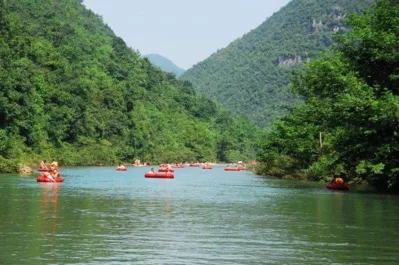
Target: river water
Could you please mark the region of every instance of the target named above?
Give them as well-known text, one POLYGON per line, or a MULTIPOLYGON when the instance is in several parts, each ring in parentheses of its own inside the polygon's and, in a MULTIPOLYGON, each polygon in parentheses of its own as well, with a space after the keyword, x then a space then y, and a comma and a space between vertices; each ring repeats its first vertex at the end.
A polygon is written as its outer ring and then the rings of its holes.
POLYGON ((325 189, 324 184, 308 182, 289 181, 260 177, 247 172, 225 172, 222 166, 216 166, 212 171, 199 168, 175 169, 175 180, 145 179, 144 174, 149 168, 130 168, 125 172, 119 172, 110 167, 62 168, 61 172, 65 179, 65 183, 37 183, 34 177, 11 175, 0 175, 0 264, 223 264, 399 264, 399 196, 382 195, 355 188, 348 192, 335 192, 325 189))

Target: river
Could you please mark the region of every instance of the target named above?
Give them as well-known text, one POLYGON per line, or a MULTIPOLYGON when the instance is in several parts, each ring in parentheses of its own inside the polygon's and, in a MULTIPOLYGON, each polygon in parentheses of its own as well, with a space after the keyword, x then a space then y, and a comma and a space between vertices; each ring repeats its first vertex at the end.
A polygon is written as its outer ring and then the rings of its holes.
POLYGON ((65 183, 37 183, 35 178, 15 175, 0 175, 0 264, 194 264, 399 264, 399 196, 377 194, 360 188, 345 192, 335 192, 325 189, 325 184, 302 181, 289 181, 260 177, 245 171, 237 172, 225 172, 222 166, 215 166, 213 170, 187 167, 175 170, 175 179, 171 180, 143 178, 149 167, 135 168, 131 167, 125 172, 118 172, 112 167, 92 167, 62 168, 61 172, 65 179, 65 183))

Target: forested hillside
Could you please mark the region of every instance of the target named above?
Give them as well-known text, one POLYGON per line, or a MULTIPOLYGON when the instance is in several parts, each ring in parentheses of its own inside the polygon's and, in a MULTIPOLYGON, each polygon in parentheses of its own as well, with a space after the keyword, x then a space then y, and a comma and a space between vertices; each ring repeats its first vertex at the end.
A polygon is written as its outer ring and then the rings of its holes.
POLYGON ((344 21, 350 12, 359 12, 371 4, 372 0, 294 0, 268 19, 264 23, 241 38, 233 42, 227 47, 218 51, 207 59, 188 70, 180 79, 192 81, 195 90, 209 97, 217 99, 221 105, 240 115, 245 115, 251 120, 264 127, 268 126, 274 118, 279 117, 301 101, 292 94, 288 87, 290 73, 292 69, 317 56, 320 51, 324 51, 331 45, 334 32, 346 32, 348 28, 344 21))
POLYGON ((103 23, 100 17, 85 8, 80 0, 0 0, 0 171, 15 171, 17 163, 29 163, 38 159, 56 159, 63 165, 88 165, 111 164, 121 161, 130 161, 134 158, 152 162, 190 160, 225 160, 248 159, 254 156, 254 146, 259 131, 245 120, 233 118, 211 101, 196 95, 190 83, 176 80, 174 76, 152 66, 148 61, 132 50, 103 23))
POLYGON ((337 34, 338 46, 328 54, 312 62, 296 72, 292 80, 293 90, 307 103, 293 110, 291 114, 274 124, 263 142, 259 158, 261 165, 258 169, 259 173, 281 177, 293 177, 331 180, 332 176, 339 175, 348 181, 370 183, 381 189, 399 192, 399 30, 399 2, 395 0, 379 0, 373 6, 373 11, 363 16, 353 16, 348 21, 353 30, 346 34, 337 34))
POLYGON ((174 73, 176 76, 177 77, 181 76, 185 71, 184 69, 180 68, 171 61, 168 59, 158 54, 150 54, 143 56, 146 58, 154 65, 160 68, 164 71, 170 73, 174 73))

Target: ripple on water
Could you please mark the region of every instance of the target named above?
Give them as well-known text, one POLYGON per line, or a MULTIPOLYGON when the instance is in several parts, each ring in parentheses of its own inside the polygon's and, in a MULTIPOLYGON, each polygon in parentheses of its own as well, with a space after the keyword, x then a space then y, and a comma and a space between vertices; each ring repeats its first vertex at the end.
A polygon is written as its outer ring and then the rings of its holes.
POLYGON ((32 178, 22 178, 15 176, 0 179, 0 253, 5 253, 0 259, 0 264, 139 264, 361 264, 398 264, 399 242, 399 199, 393 196, 366 194, 353 192, 335 193, 326 190, 323 184, 262 178, 246 172, 224 172, 222 167, 216 167, 210 172, 195 168, 176 170, 174 180, 145 179, 143 175, 150 168, 129 168, 127 172, 116 172, 114 167, 90 168, 70 168, 62 170, 66 182, 59 184, 40 185, 32 178))

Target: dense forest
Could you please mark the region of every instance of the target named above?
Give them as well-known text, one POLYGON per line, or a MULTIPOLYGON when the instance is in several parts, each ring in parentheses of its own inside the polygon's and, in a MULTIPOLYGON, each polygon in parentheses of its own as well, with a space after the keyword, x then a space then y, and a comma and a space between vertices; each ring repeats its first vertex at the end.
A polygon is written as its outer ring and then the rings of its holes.
POLYGON ((244 115, 262 127, 268 127, 274 119, 286 113, 302 101, 288 89, 290 72, 312 58, 316 58, 319 53, 328 49, 333 42, 332 36, 336 31, 345 32, 349 29, 345 23, 345 19, 350 12, 360 12, 370 5, 373 0, 293 0, 286 6, 274 14, 257 28, 233 42, 227 47, 218 51, 207 59, 188 70, 180 79, 191 81, 195 90, 207 96, 215 99, 223 106, 240 115, 244 115))
POLYGON ((100 165, 113 164, 119 161, 131 161, 135 158, 150 162, 191 161, 233 161, 253 158, 260 130, 246 120, 231 116, 212 101, 196 94, 189 82, 177 80, 174 75, 162 71, 129 47, 106 26, 100 17, 85 8, 81 0, 0 0, 0 172, 16 171, 19 164, 31 164, 40 159, 58 160, 61 165, 100 165))
POLYGON ((148 59, 153 65, 158 67, 162 70, 166 72, 175 74, 177 76, 175 77, 180 77, 185 71, 185 70, 179 67, 173 63, 173 62, 166 58, 158 54, 148 54, 144 56, 144 57, 148 59))
POLYGON ((292 89, 306 104, 296 108, 286 117, 275 123, 263 141, 259 158, 262 164, 258 169, 259 173, 281 177, 309 178, 314 180, 331 179, 331 175, 341 175, 349 181, 358 182, 365 181, 381 189, 399 192, 399 47, 399 2, 395 0, 382 0, 375 3, 372 10, 363 15, 352 15, 347 21, 353 30, 345 34, 336 33, 337 46, 317 60, 312 61, 302 68, 295 71, 292 78, 292 89))

